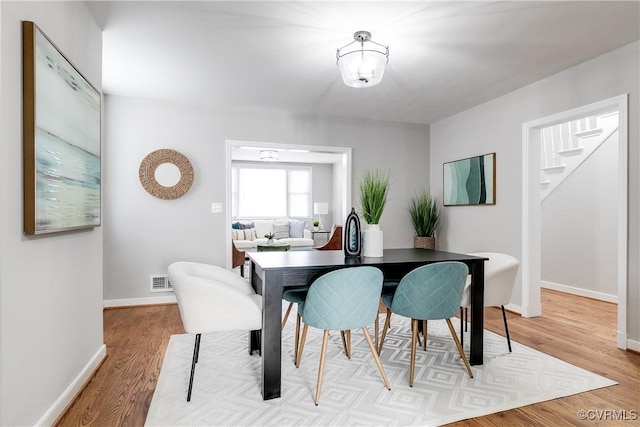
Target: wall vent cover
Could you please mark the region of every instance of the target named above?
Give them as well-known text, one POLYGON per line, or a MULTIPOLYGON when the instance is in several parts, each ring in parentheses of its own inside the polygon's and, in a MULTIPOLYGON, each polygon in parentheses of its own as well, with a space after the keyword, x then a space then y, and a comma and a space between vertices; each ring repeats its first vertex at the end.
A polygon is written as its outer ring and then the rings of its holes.
POLYGON ((165 273, 164 275, 150 275, 150 292, 167 292, 173 290, 168 277, 165 273))

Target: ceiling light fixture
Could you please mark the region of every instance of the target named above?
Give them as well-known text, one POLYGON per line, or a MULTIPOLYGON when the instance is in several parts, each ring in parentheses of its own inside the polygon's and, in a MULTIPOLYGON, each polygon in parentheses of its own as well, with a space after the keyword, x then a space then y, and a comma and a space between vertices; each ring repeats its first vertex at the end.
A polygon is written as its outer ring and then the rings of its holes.
POLYGON ((274 150, 261 150, 260 153, 260 160, 265 161, 275 161, 279 160, 279 155, 278 151, 274 150))
POLYGON ((354 35, 354 41, 341 48, 337 49, 337 61, 344 83, 348 86, 357 88, 374 86, 380 83, 384 74, 385 67, 388 62, 389 50, 388 46, 377 43, 371 40, 371 33, 367 31, 357 31, 354 35))

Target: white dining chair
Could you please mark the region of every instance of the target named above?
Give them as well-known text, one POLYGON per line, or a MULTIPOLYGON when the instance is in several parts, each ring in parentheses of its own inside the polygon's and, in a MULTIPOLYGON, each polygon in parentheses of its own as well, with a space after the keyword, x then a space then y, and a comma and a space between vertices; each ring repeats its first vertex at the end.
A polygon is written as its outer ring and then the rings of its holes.
POLYGON ((233 272, 217 266, 193 262, 174 262, 168 268, 168 276, 175 294, 185 331, 189 334, 195 334, 195 340, 190 377, 186 401, 190 402, 195 369, 199 354, 201 335, 205 333, 224 331, 253 331, 262 329, 262 297, 256 293, 246 280, 233 272))
MULTIPOLYGON (((479 252, 477 253, 470 253, 469 255, 488 258, 484 266, 484 306, 487 307, 497 306, 501 307, 509 351, 512 351, 511 346, 506 314, 504 306, 510 302, 518 268, 519 268, 519 261, 514 257, 508 254, 491 252, 479 252)), ((471 305, 470 288, 472 285, 470 276, 468 276, 461 303, 460 314, 460 330, 461 342, 464 343, 464 331, 468 317, 468 309, 471 305)))

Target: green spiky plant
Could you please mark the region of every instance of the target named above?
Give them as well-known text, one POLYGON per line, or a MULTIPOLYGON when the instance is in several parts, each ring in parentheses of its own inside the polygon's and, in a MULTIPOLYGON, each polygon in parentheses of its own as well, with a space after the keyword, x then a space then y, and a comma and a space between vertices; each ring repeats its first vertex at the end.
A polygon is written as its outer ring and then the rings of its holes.
POLYGON ((433 237, 439 221, 439 210, 437 197, 433 196, 426 190, 410 199, 409 206, 409 211, 412 223, 417 236, 422 237, 433 237))
POLYGON ((360 201, 363 217, 367 224, 379 224, 380 219, 386 204, 387 200, 388 191, 390 183, 390 172, 381 171, 377 170, 368 170, 364 171, 360 184, 360 201))

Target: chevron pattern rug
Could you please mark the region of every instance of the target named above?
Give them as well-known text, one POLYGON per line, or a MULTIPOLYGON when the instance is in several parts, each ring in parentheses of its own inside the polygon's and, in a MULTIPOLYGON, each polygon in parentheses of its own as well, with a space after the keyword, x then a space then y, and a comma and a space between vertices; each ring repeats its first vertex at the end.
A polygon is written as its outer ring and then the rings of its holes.
POLYGON ((200 355, 196 369, 192 399, 188 404, 186 398, 194 340, 194 335, 175 335, 171 337, 146 421, 146 426, 341 426, 345 425, 400 426, 409 425, 434 426, 502 411, 617 384, 612 381, 512 341, 513 352, 509 354, 504 337, 485 331, 484 365, 473 366, 474 378, 469 378, 444 321, 429 321, 427 351, 417 350, 415 380, 412 389, 408 384, 410 349, 410 324, 408 319, 394 315, 381 356, 382 362, 392 386, 390 391, 386 389, 361 331, 352 331, 352 356, 350 360, 344 354, 339 332, 331 332, 319 407, 313 404, 322 336, 322 332, 310 327, 300 369, 293 365, 294 315, 283 332, 282 398, 262 401, 260 380, 261 360, 257 354, 248 355, 246 333, 217 333, 202 336, 200 355))

